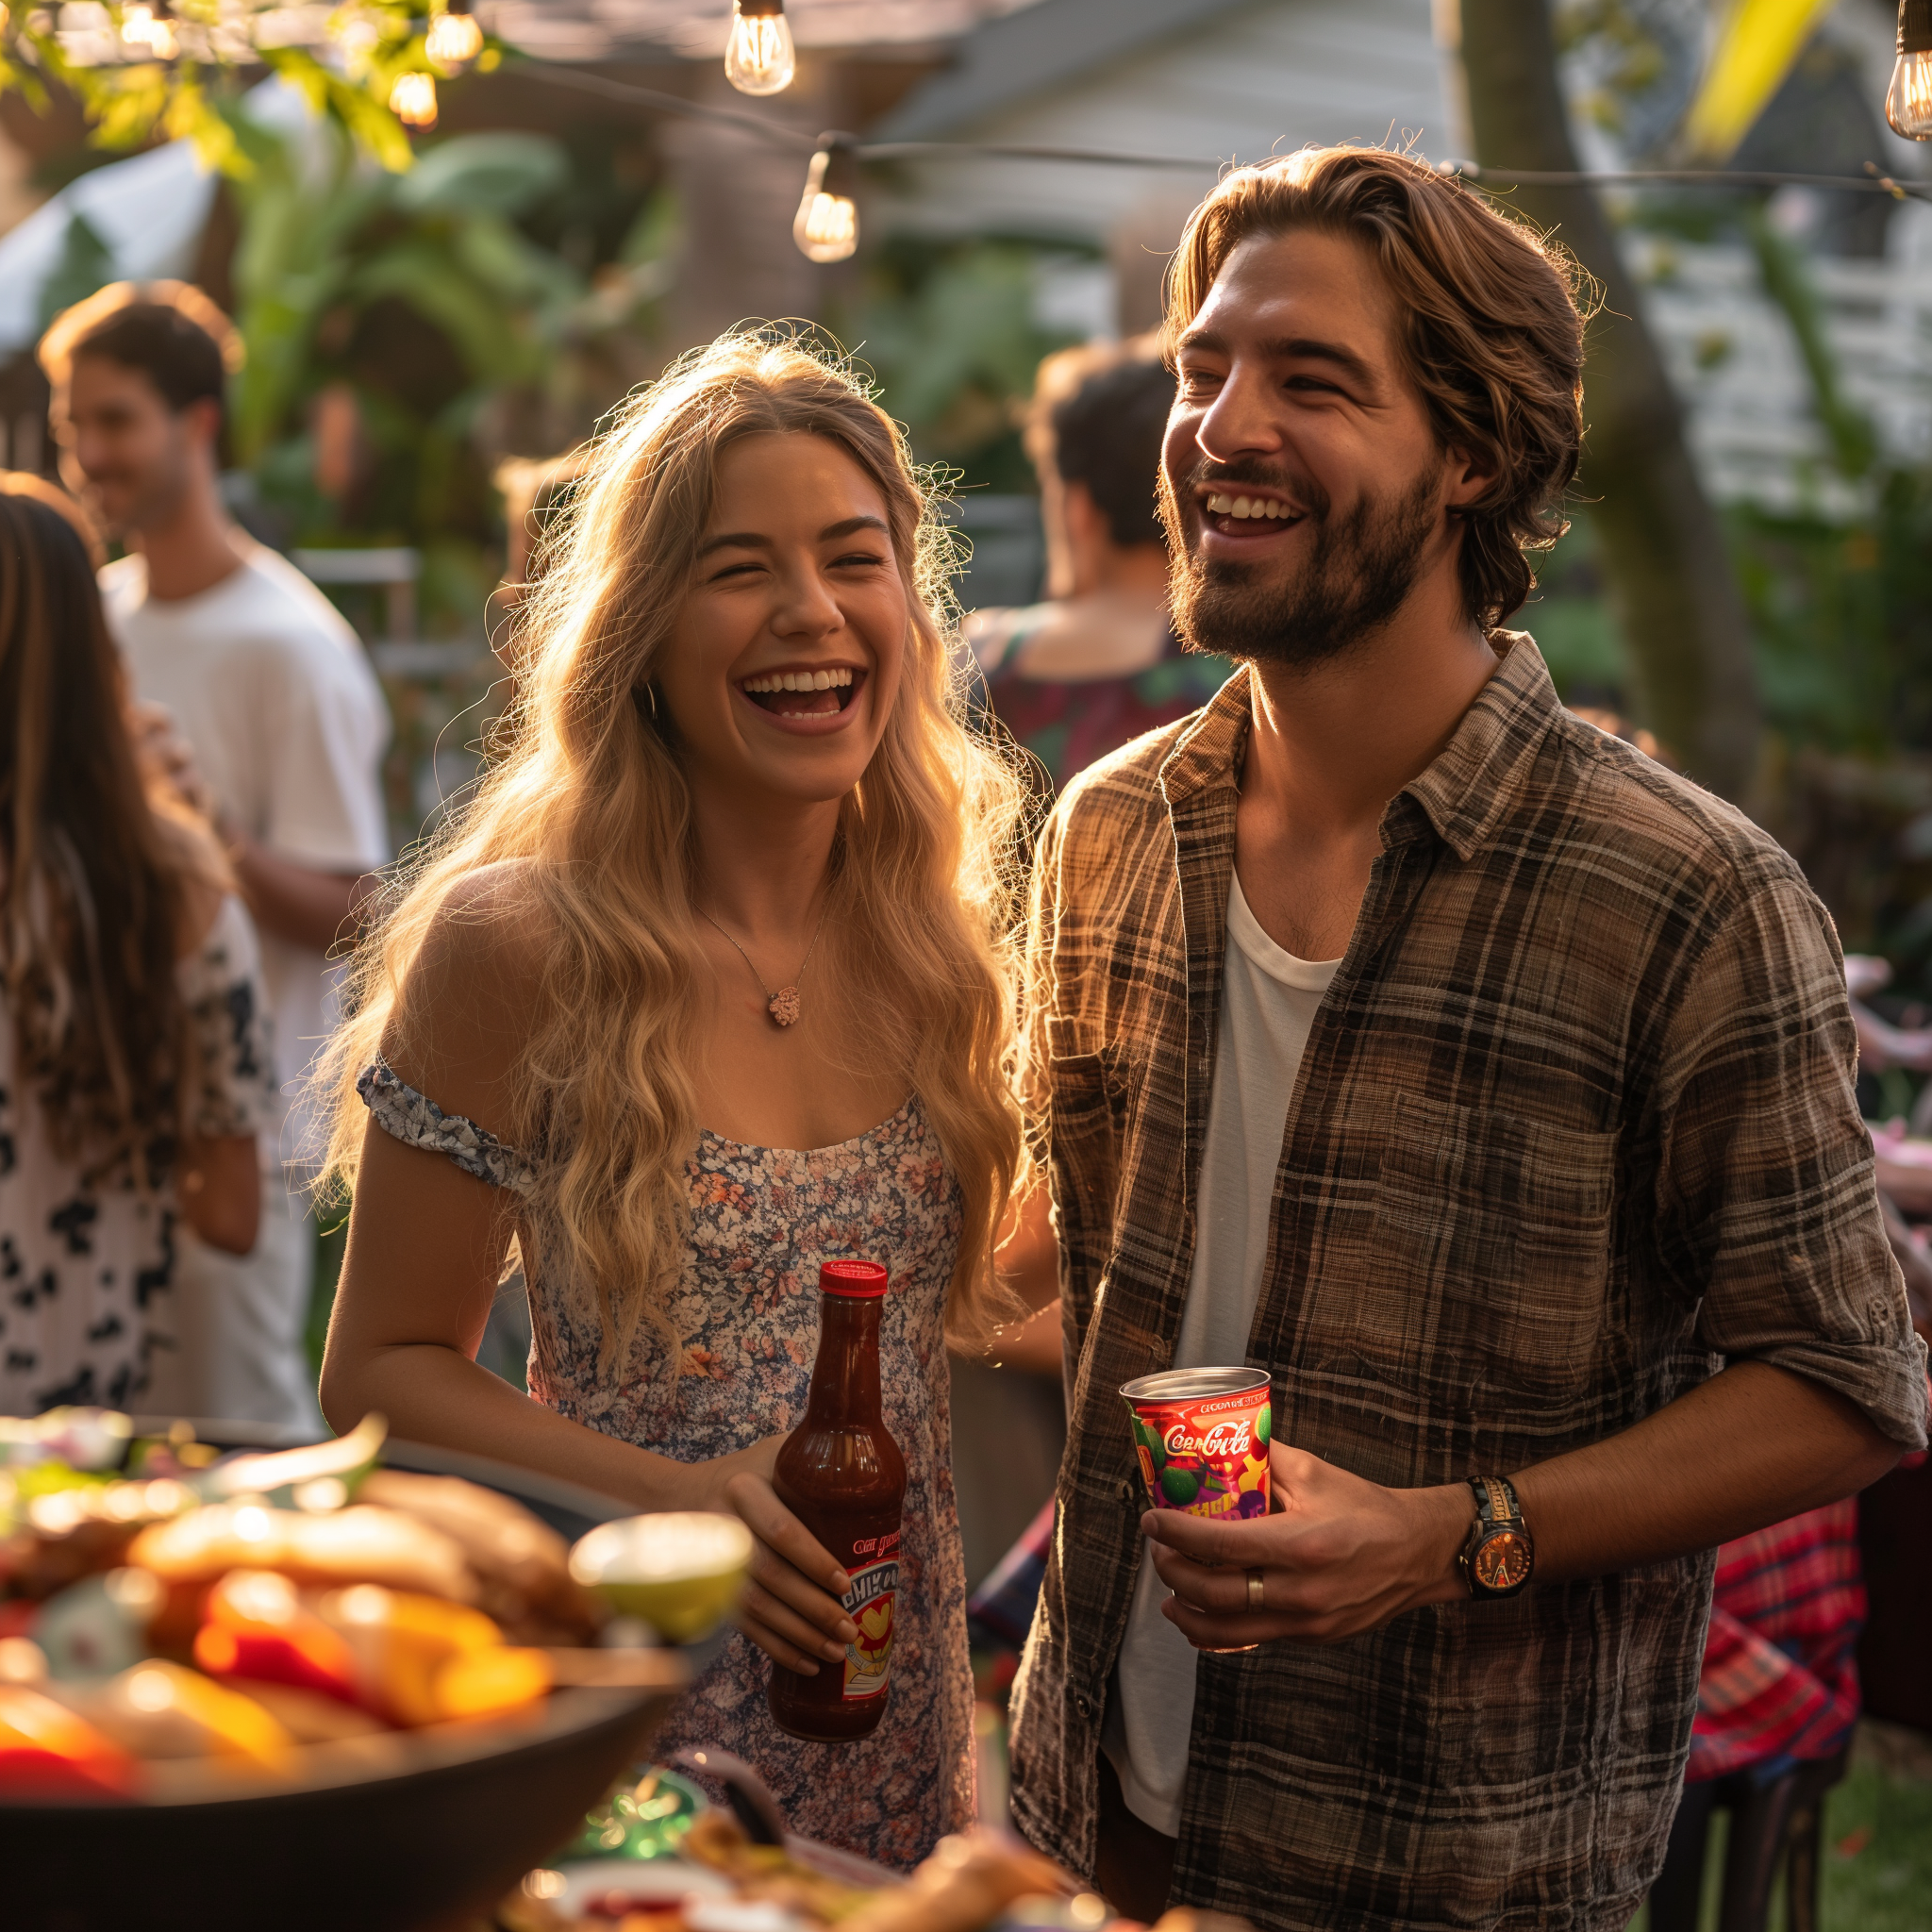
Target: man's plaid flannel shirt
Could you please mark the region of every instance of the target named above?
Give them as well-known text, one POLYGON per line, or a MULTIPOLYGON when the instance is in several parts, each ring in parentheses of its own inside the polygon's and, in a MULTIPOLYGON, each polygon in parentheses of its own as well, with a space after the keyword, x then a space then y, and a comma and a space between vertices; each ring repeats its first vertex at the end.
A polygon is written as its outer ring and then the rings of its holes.
MULTIPOLYGON (((1624 1429, 1736 1358, 1777 1363, 1845 1394, 1904 1447, 1924 1441, 1925 1376, 1875 1202, 1871 1146, 1854 1100, 1855 1042, 1834 928, 1791 860, 1740 813, 1563 710, 1533 643, 1504 633, 1505 660, 1436 760, 1391 803, 1354 935, 1308 1040, 1284 1136, 1266 1271, 1246 1358, 1273 1372, 1276 1437, 1387 1486, 1509 1473, 1624 1429)), ((1283 1643, 1200 1660, 1174 1896, 1277 1927, 1626 1926, 1659 1866, 1690 1734, 1713 1569, 1710 1553, 1491 1603, 1426 1607, 1331 1648, 1283 1643)), ((1249 697, 1244 671, 1195 717, 1134 743, 1075 781, 1049 822, 1037 859, 1026 1084, 1034 1135, 1048 1156, 1060 1244, 1071 1414, 1058 1530, 1013 1707, 1014 1815, 1032 1840, 1082 1874, 1093 1872, 1098 1739, 1141 1552, 1141 1503, 1119 1384, 1170 1364, 1190 1277, 1249 697)))

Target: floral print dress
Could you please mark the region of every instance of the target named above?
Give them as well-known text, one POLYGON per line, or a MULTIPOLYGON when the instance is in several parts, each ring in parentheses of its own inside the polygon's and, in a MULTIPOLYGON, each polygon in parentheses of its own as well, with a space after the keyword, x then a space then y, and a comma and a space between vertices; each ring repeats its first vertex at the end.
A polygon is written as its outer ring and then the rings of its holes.
MULTIPOLYGON (((879 1325, 883 1417, 908 1465, 901 1574, 888 1710, 870 1738, 839 1746, 796 1740, 774 1726, 767 1704, 770 1660, 740 1634, 698 1681, 652 1747, 658 1755, 708 1746, 736 1752, 764 1777, 793 1832, 907 1870, 974 1818, 972 1691, 964 1614, 965 1576, 953 1485, 943 1306, 961 1235, 960 1194, 916 1096, 878 1127, 837 1146, 800 1152, 746 1145, 703 1132, 687 1167, 692 1207, 683 1270, 671 1312, 686 1346, 683 1374, 669 1377, 661 1343, 641 1335, 620 1376, 599 1374, 596 1330, 583 1326, 541 1282, 531 1283, 530 1394, 569 1419, 684 1462, 708 1459, 747 1448, 803 1421, 818 1337, 818 1269, 824 1260, 856 1257, 884 1263, 891 1280, 879 1325)), ((487 1131, 441 1109, 379 1061, 358 1082, 376 1123, 408 1144, 441 1153, 482 1179, 526 1192, 530 1168, 487 1131)))
MULTIPOLYGON (((63 1403, 138 1407, 158 1355, 175 1348, 171 1311, 177 1213, 173 1174, 153 1150, 105 1174, 93 1174, 54 1150, 34 1092, 19 1079, 12 1020, 0 1008, 0 1414, 30 1415, 63 1403)), ((201 945, 176 966, 176 985, 193 1028, 199 1085, 189 1119, 203 1138, 238 1137, 272 1130, 276 1091, 257 936, 240 899, 225 897, 201 945)))

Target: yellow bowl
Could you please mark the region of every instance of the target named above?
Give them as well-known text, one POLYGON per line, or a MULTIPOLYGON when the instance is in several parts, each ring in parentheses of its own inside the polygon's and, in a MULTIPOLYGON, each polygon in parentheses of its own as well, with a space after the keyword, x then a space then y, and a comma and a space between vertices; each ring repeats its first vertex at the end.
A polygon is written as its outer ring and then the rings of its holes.
POLYGON ((571 1552, 570 1571, 578 1583, 598 1592, 618 1613, 641 1618, 670 1642, 690 1642, 708 1635, 737 1608, 755 1543, 749 1529, 736 1517, 706 1512, 669 1512, 635 1516, 603 1524, 579 1540, 571 1552))

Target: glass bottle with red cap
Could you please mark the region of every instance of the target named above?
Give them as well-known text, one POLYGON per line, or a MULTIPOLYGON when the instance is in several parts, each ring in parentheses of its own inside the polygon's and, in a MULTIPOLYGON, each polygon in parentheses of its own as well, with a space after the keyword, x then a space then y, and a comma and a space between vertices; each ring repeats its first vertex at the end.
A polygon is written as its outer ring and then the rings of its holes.
POLYGON ((851 1583, 842 1604, 858 1630, 841 1663, 823 1663, 814 1676, 774 1666, 769 1705, 775 1723, 793 1736, 834 1743, 865 1737, 877 1726, 888 1702, 906 1474, 903 1455, 881 1420, 878 1323, 888 1285, 887 1270, 874 1262, 835 1259, 821 1268, 821 1332, 805 1420, 779 1449, 774 1478, 775 1493, 843 1569, 851 1583))

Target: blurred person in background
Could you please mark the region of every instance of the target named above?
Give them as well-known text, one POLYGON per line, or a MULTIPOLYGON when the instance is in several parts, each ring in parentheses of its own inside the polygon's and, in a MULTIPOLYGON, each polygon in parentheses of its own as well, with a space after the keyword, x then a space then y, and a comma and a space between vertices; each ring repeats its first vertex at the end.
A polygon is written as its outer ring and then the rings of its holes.
POLYGON ((1651 1932, 1699 1932, 1706 1888, 1706 1857, 1713 1810, 1723 1803, 1732 1813, 1725 1895, 1750 1885, 1766 1828, 1774 1843, 1798 1812, 1815 1807, 1828 1785, 1837 1781, 1861 1708, 1857 1651, 1867 1608, 1857 1530, 1858 1499, 1851 1496, 1724 1543, 1719 1550, 1684 1791, 1672 1825, 1664 1866, 1648 1899, 1651 1932))
POLYGON ((550 458, 508 458, 497 465, 491 477, 503 501, 506 533, 506 558, 504 576, 494 602, 505 610, 513 610, 529 591, 531 568, 547 527, 568 503, 575 486, 590 467, 591 448, 587 444, 550 458))
MULTIPOLYGON (((1697 1932, 1705 1896, 1707 1853, 1713 1811, 1722 1805, 1733 1813, 1725 1858, 1724 1900, 1768 1887, 1776 1865, 1762 1851, 1816 1810, 1825 1789, 1838 1781, 1862 1706, 1859 1645, 1869 1608, 1859 1533, 1860 1498, 1843 1498, 1721 1545, 1683 1797, 1673 1824, 1665 1863, 1649 1901, 1651 1932, 1697 1932)), ((1849 955, 1843 959, 1862 1076, 1900 1066, 1920 1073, 1932 1066, 1932 1028, 1891 1024, 1867 1003, 1892 980, 1890 963, 1873 955, 1849 955)), ((1923 1213, 1925 1200, 1911 1191, 1920 1171, 1903 1168, 1902 1156, 1911 1146, 1900 1123, 1873 1130, 1887 1238, 1903 1274, 1913 1328, 1932 1340, 1932 1273, 1922 1235, 1908 1224, 1885 1184, 1904 1174, 1908 1200, 1923 1213)), ((1796 1925, 1805 1902, 1794 1896, 1789 1923, 1796 1925)))
POLYGON ((135 1406, 169 1346, 178 1220, 216 1251, 245 1257, 257 1240, 259 1202, 256 1138, 274 1102, 256 938, 210 836, 167 794, 149 802, 124 714, 124 676, 103 617, 87 533, 74 507, 42 479, 0 472, 0 948, 6 1012, 0 1052, 0 1413, 27 1414, 64 1403, 135 1406))
MULTIPOLYGON (((251 540, 226 516, 218 489, 218 457, 227 374, 240 363, 240 343, 226 319, 199 291, 173 282, 108 287, 58 317, 40 345, 66 463, 128 554, 101 574, 107 613, 137 697, 167 708, 206 786, 205 804, 258 930, 279 1081, 298 1076, 335 1021, 327 951, 347 929, 361 878, 389 856, 379 770, 390 729, 383 695, 357 635, 323 594, 282 558, 251 540)), ((261 1139, 262 1229, 244 1259, 185 1237, 177 1277, 178 1351, 154 1395, 163 1406, 190 1413, 312 1429, 320 1422, 304 1342, 315 1242, 303 1194, 313 1157, 307 1119, 284 1101, 261 1139)))
POLYGON ((1046 601, 1032 606, 974 611, 962 627, 1000 724, 1041 763, 1056 791, 1091 763, 1148 731, 1174 723, 1205 704, 1232 673, 1233 664, 1219 657, 1184 653, 1167 613, 1168 558, 1155 503, 1161 442, 1176 386, 1153 336, 1119 344, 1095 343, 1060 352, 1041 362, 1026 421, 1025 443, 1038 474, 1048 565, 1046 601))
MULTIPOLYGON (((1235 668, 1224 658, 1184 653, 1168 611, 1168 556, 1156 505, 1161 444, 1176 385, 1155 335, 1117 343, 1096 342, 1061 351, 1041 363, 1025 422, 1024 442, 1037 473, 1047 558, 1046 601, 973 612, 962 627, 998 723, 1038 762, 1042 792, 1057 791, 1091 762, 1199 708, 1235 668)), ((992 1554, 1018 1535, 974 1627, 988 1648, 1011 1651, 1024 1632, 1052 1530, 1051 1487, 1064 1441, 1061 1327, 1057 1301, 1005 1336, 986 1357, 962 1361, 957 1373, 956 1473, 975 1576, 989 1569, 992 1554)))

